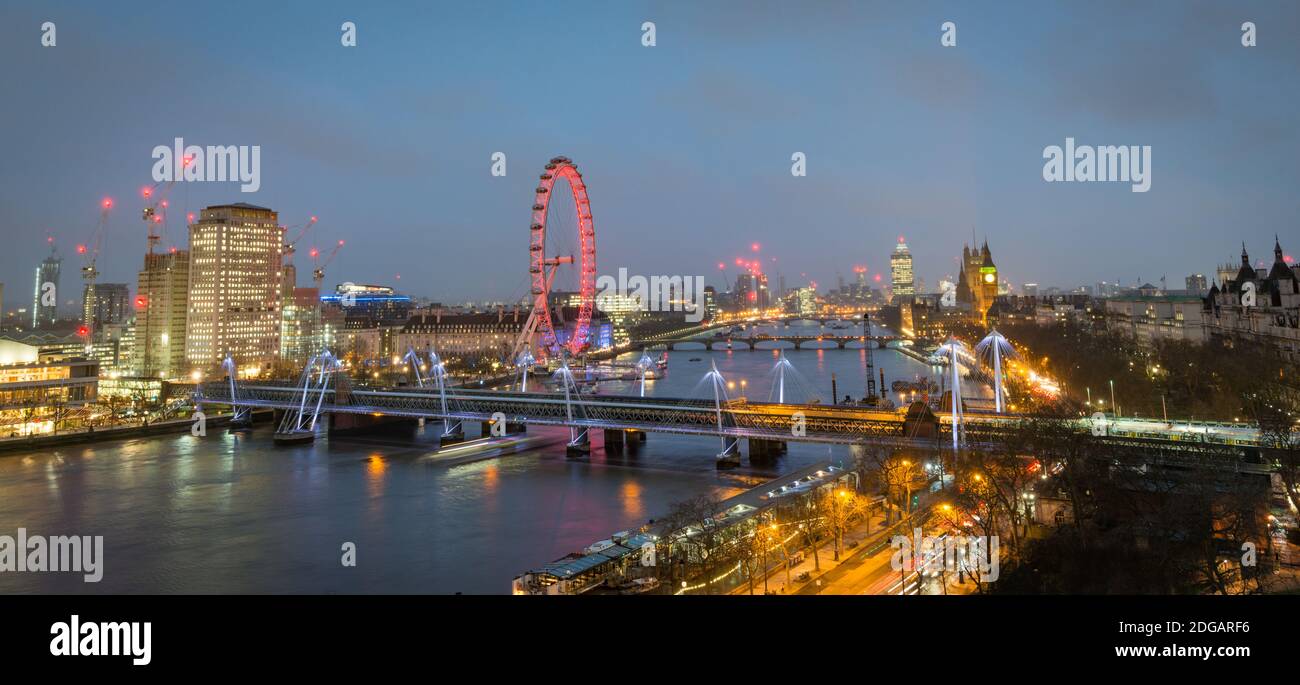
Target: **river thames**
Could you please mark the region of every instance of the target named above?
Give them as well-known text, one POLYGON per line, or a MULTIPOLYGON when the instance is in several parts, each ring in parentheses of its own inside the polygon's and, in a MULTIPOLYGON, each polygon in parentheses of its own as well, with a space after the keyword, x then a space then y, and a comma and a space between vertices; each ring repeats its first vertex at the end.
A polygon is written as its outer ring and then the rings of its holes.
MULTIPOLYGON (((508 593, 513 576, 664 514, 673 502, 704 493, 726 497, 821 459, 850 462, 847 447, 790 443, 788 453, 770 465, 716 469, 717 439, 652 433, 637 453, 607 455, 597 431, 590 458, 566 459, 563 429, 531 427, 528 434, 554 439, 551 443, 523 452, 456 465, 434 462, 437 430, 432 423, 419 435, 408 429, 384 435, 319 437, 313 445, 274 447, 269 423, 243 435, 214 429, 207 437, 159 436, 0 455, 0 534, 13 536, 21 526, 31 535, 103 535, 103 581, 88 585, 75 573, 0 573, 0 593, 508 593), (356 544, 356 567, 343 567, 341 546, 348 541, 356 544)), ((740 348, 734 351, 680 350, 670 353, 668 375, 647 385, 647 395, 712 397, 710 387, 700 382, 713 360, 735 390, 756 401, 769 399, 777 352, 740 348)), ((863 395, 863 351, 855 349, 785 351, 798 373, 786 376, 786 400, 801 401, 812 390, 828 402, 833 372, 842 395, 863 395)), ((890 382, 931 373, 930 367, 893 350, 875 350, 875 360, 890 382)), ((635 394, 635 383, 602 383, 600 393, 635 394)))

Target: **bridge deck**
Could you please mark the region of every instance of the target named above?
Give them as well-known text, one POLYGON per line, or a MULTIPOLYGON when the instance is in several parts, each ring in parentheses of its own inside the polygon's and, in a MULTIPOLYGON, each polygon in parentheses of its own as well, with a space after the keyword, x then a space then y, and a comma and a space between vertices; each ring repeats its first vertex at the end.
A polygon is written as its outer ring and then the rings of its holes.
MULTIPOLYGON (((720 426, 718 409, 712 401, 682 398, 649 398, 581 394, 568 401, 562 393, 454 389, 446 391, 446 412, 442 408, 442 396, 433 388, 351 389, 340 402, 335 389, 326 390, 323 398, 309 391, 305 404, 311 408, 320 398, 322 413, 378 414, 433 419, 487 421, 502 417, 508 422, 604 429, 624 429, 741 439, 746 438, 831 444, 874 444, 935 450, 951 443, 951 420, 941 412, 934 437, 916 437, 902 412, 838 405, 759 403, 732 401, 722 406, 720 426), (803 432, 796 436, 793 427, 801 420, 803 432)), ((1263 466, 1246 462, 1247 450, 1241 445, 1215 443, 1184 435, 1168 437, 1101 436, 1096 439, 1122 451, 1149 455, 1151 460, 1193 464, 1208 459, 1254 472, 1263 466)), ((303 391, 291 385, 266 383, 237 388, 236 404, 293 411, 304 403, 303 391)), ((966 444, 971 447, 991 447, 999 436, 1016 429, 1019 417, 967 416, 966 444)), ((211 381, 196 389, 196 402, 231 405, 229 385, 211 381)), ((1081 434, 1090 431, 1088 420, 1078 421, 1081 434)))

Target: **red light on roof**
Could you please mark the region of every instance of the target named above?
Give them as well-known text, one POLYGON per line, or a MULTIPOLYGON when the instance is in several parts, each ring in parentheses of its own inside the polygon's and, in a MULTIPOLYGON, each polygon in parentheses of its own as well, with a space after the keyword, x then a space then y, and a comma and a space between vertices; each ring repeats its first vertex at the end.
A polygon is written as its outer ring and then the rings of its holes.
POLYGON ((878 273, 874 275, 874 280, 875 282, 879 282, 882 280, 881 276, 882 275, 878 273))
POLYGON ((761 243, 755 242, 751 244, 751 250, 755 252, 756 252, 760 251, 761 247, 761 243))
POLYGON ((113 204, 111 198, 105 198, 102 202, 102 206, 105 208, 111 208, 113 204))
POLYGON ((898 237, 898 241, 899 243, 903 243, 904 241, 904 236, 900 234, 898 237))
POLYGON ((77 249, 78 254, 85 254, 87 249, 85 245, 83 244, 79 244, 76 249, 77 249))
POLYGON ((87 337, 89 334, 89 329, 86 325, 82 325, 78 327, 76 332, 78 336, 83 337, 87 337))
POLYGON ((194 220, 194 215, 192 212, 187 214, 187 221, 192 223, 194 220))

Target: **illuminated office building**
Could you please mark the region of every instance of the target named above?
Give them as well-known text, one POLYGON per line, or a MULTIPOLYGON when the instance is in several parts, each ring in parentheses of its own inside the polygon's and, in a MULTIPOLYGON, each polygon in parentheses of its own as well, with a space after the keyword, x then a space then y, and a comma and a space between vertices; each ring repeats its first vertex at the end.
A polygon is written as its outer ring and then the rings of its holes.
POLYGON ((189 304, 185 345, 185 361, 193 370, 205 372, 217 369, 229 354, 243 374, 268 370, 280 356, 283 234, 276 211, 243 203, 205 207, 197 221, 189 226, 190 257, 189 304))

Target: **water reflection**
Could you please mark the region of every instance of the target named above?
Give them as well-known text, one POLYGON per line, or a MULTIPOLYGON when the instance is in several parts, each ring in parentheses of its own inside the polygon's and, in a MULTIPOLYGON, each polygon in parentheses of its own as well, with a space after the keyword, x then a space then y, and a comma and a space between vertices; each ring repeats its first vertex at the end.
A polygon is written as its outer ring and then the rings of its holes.
MULTIPOLYGON (((0 574, 0 592, 131 593, 367 593, 505 593, 513 575, 664 514, 674 502, 705 493, 727 496, 820 459, 849 460, 846 448, 790 443, 789 453, 774 463, 719 471, 714 465, 717 439, 652 433, 635 451, 607 455, 596 432, 591 457, 572 461, 564 456, 564 430, 530 426, 528 434, 555 440, 553 446, 451 467, 425 458, 436 449, 437 424, 424 431, 321 439, 309 446, 275 447, 268 424, 246 434, 212 430, 205 439, 176 434, 0 456, 0 534, 13 535, 20 526, 41 534, 104 534, 105 579, 95 586, 61 574, 0 574), (361 563, 347 570, 338 563, 341 542, 356 542, 361 563)), ((646 385, 647 396, 689 395, 713 360, 728 379, 747 379, 749 396, 766 399, 773 377, 770 351, 684 351, 671 353, 668 375, 646 385)), ((828 393, 833 372, 843 388, 863 386, 861 350, 786 350, 785 355, 809 384, 828 393)), ((874 356, 889 378, 910 378, 928 368, 888 349, 874 356)), ((638 394, 637 383, 603 383, 600 392, 638 394)))

